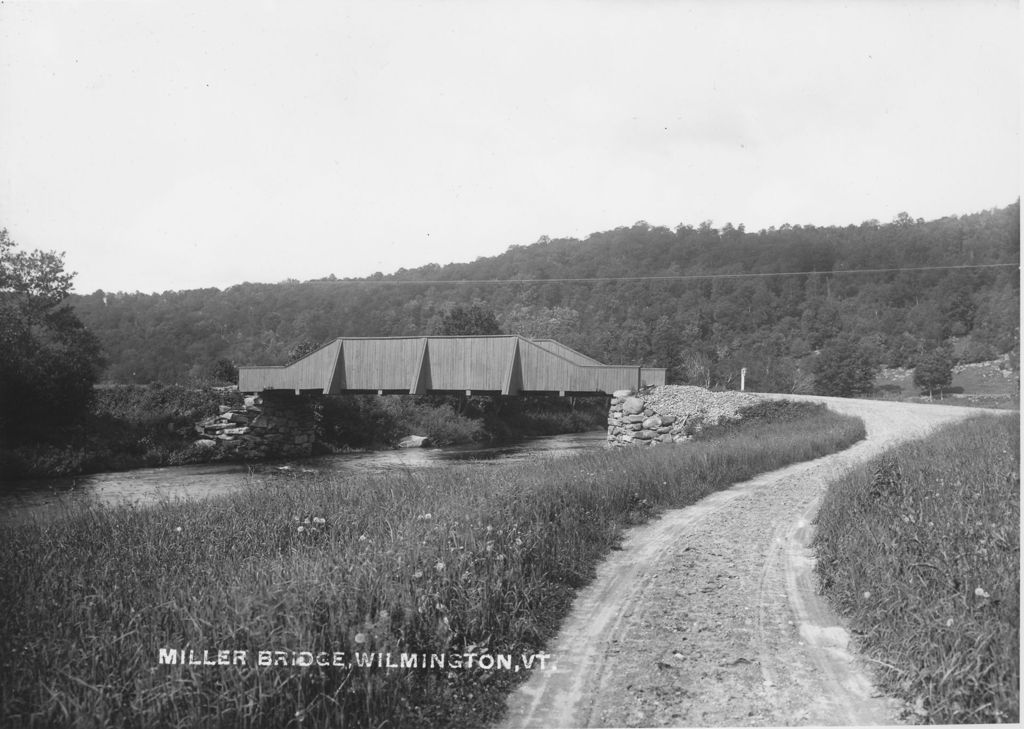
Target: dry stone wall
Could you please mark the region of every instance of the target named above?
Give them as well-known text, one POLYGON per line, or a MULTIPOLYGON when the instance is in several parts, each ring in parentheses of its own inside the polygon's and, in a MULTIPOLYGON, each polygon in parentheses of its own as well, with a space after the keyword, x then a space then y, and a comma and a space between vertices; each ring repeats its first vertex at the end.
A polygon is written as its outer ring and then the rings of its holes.
POLYGON ((738 410, 756 403, 759 399, 755 394, 736 392, 715 392, 699 387, 675 385, 648 387, 638 391, 624 390, 613 392, 608 419, 608 441, 610 445, 652 445, 686 441, 707 425, 716 425, 725 420, 739 420, 738 410))
POLYGON ((303 457, 311 455, 315 437, 312 403, 307 397, 289 394, 267 393, 261 396, 247 395, 243 409, 223 406, 219 415, 208 418, 195 426, 201 437, 194 444, 201 448, 220 448, 229 456, 244 459, 303 457))

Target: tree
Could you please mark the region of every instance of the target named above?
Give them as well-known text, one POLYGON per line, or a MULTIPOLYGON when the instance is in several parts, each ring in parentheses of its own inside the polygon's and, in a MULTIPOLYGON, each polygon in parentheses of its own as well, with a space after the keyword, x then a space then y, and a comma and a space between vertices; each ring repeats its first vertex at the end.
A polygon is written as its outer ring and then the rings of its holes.
MULTIPOLYGON (((291 348, 287 353, 288 363, 290 364, 309 355, 321 347, 321 343, 317 341, 303 340, 291 348)), ((237 370, 236 375, 237 378, 237 370)))
POLYGON ((462 336, 475 335, 493 335, 502 334, 494 312, 477 302, 467 305, 449 304, 443 312, 440 321, 435 325, 433 334, 462 336))
POLYGON ((923 393, 926 389, 929 397, 933 397, 933 392, 949 386, 952 381, 952 374, 953 360, 947 348, 938 348, 923 355, 914 370, 913 378, 915 386, 920 387, 923 393))
POLYGON ((850 397, 871 393, 878 367, 870 350, 850 337, 839 337, 823 347, 814 365, 815 389, 816 394, 850 397))
POLYGON ((68 425, 84 416, 92 401, 93 387, 104 364, 98 341, 85 327, 66 303, 74 275, 64 271, 63 254, 39 251, 19 252, 4 228, 0 233, 0 352, 0 433, 4 440, 32 440, 44 435, 49 428, 68 425))
POLYGON ((230 359, 222 357, 215 361, 210 368, 210 377, 214 382, 232 384, 236 384, 238 380, 238 369, 230 359))
POLYGON ((714 362, 713 358, 708 352, 697 350, 683 350, 682 355, 682 367, 688 383, 710 389, 714 362))
POLYGON ((582 327, 580 314, 577 310, 564 307, 548 307, 519 305, 503 312, 501 319, 504 331, 533 339, 553 339, 570 347, 578 347, 582 327))

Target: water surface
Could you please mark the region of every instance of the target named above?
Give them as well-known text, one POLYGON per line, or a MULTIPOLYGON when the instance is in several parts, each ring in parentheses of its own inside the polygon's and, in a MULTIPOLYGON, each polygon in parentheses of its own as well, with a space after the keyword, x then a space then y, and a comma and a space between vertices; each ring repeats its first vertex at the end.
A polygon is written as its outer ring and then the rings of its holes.
POLYGON ((539 457, 553 457, 600 447, 606 443, 606 434, 603 430, 590 432, 531 438, 503 444, 469 445, 444 448, 419 448, 319 456, 311 458, 252 465, 233 463, 198 464, 92 474, 74 477, 27 480, 6 484, 0 495, 0 517, 17 518, 33 513, 41 515, 57 512, 69 506, 86 503, 108 505, 130 503, 140 505, 154 504, 165 499, 205 498, 239 489, 245 486, 254 470, 261 471, 325 472, 343 474, 381 473, 389 471, 444 467, 463 462, 500 463, 539 457))

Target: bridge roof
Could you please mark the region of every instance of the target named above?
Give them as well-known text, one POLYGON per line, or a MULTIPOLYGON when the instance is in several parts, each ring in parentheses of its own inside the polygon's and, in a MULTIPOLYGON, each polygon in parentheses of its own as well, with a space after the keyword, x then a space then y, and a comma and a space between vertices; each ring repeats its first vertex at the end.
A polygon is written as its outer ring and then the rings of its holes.
POLYGON ((295 362, 282 366, 251 366, 239 368, 239 390, 246 392, 284 390, 330 394, 375 392, 417 394, 448 392, 471 392, 513 395, 524 393, 549 393, 598 394, 665 383, 665 370, 634 365, 605 365, 551 339, 530 339, 515 335, 492 336, 439 336, 415 337, 338 338, 295 362))

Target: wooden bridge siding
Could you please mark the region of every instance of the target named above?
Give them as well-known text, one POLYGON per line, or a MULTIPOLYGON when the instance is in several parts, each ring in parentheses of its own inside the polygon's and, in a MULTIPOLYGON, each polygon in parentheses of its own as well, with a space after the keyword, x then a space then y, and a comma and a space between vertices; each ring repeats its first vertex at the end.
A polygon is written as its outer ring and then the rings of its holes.
MULTIPOLYGON (((642 368, 630 365, 616 366, 605 365, 554 340, 543 339, 530 341, 541 349, 554 354, 579 366, 571 384, 572 390, 579 392, 603 391, 608 393, 622 389, 666 384, 666 368, 642 368)), ((525 385, 523 389, 531 389, 525 385)), ((561 390, 564 388, 548 388, 561 390)))
POLYGON ((307 356, 289 365, 286 369, 295 384, 295 389, 315 389, 322 390, 329 387, 331 374, 338 359, 341 347, 341 342, 336 340, 324 346, 307 356))
POLYGON ((310 355, 287 366, 239 367, 239 387, 241 391, 253 392, 268 389, 307 389, 324 390, 330 385, 329 379, 341 348, 341 342, 336 340, 310 354, 310 355))
POLYGON ((633 389, 638 387, 640 374, 638 366, 604 366, 587 368, 588 380, 591 385, 587 390, 591 391, 602 391, 608 393, 623 389, 633 389))
POLYGON ((285 380, 281 373, 286 368, 279 366, 239 366, 239 390, 245 392, 257 392, 267 389, 283 389, 285 380))
POLYGON ((504 336, 464 340, 444 338, 427 338, 429 366, 428 388, 435 390, 460 390, 501 391, 504 387, 509 365, 515 349, 516 338, 504 336))
POLYGON ((391 340, 379 339, 344 339, 342 355, 344 368, 343 389, 356 390, 409 390, 422 353, 422 338, 404 338, 391 340))
POLYGON ((652 386, 662 386, 666 384, 666 380, 667 368, 640 368, 641 387, 652 386))
POLYGON ((580 367, 566 359, 557 356, 528 340, 521 340, 520 352, 522 381, 522 389, 528 391, 578 391, 585 380, 580 375, 580 367))
POLYGON ((338 339, 288 367, 239 367, 239 386, 243 391, 284 390, 314 390, 334 394, 355 391, 425 392, 460 391, 500 392, 514 395, 520 392, 605 392, 647 385, 665 384, 665 369, 630 366, 606 366, 552 340, 534 341, 510 335, 488 337, 425 337, 338 339))

